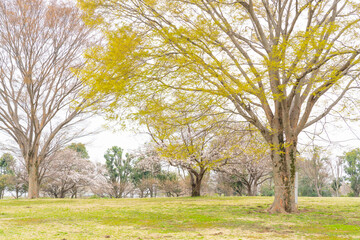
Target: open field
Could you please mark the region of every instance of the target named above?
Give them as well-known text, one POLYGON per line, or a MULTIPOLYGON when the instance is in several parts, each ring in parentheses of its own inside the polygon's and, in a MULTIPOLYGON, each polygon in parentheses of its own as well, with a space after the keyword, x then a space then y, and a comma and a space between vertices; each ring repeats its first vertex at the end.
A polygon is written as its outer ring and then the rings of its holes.
POLYGON ((200 198, 117 199, 51 199, 29 200, 0 200, 0 239, 64 239, 68 240, 77 239, 360 239, 360 198, 299 198, 300 213, 288 215, 269 214, 265 211, 273 199, 269 197, 202 197, 200 198))

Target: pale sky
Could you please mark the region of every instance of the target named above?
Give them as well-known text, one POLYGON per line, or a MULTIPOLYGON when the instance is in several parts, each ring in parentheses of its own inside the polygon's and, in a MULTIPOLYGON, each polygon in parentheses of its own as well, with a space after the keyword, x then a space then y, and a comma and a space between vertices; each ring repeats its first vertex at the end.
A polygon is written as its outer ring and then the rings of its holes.
POLYGON ((107 149, 111 148, 113 146, 118 146, 125 150, 125 152, 130 152, 142 146, 146 142, 150 140, 149 135, 142 133, 144 134, 135 133, 131 131, 127 130, 119 130, 119 127, 105 127, 105 125, 110 123, 99 116, 95 116, 88 120, 89 123, 86 130, 90 131, 94 131, 98 130, 99 133, 80 138, 71 142, 77 142, 84 143, 89 154, 91 161, 96 162, 105 162, 104 155, 107 149))
POLYGON ((144 134, 137 134, 129 132, 123 131, 113 132, 109 130, 104 129, 100 134, 89 136, 85 138, 80 139, 75 142, 81 142, 85 144, 91 159, 94 162, 100 162, 104 163, 105 161, 103 156, 108 148, 110 148, 113 146, 118 146, 125 150, 126 153, 132 150, 135 150, 140 147, 146 142, 147 136, 144 134))

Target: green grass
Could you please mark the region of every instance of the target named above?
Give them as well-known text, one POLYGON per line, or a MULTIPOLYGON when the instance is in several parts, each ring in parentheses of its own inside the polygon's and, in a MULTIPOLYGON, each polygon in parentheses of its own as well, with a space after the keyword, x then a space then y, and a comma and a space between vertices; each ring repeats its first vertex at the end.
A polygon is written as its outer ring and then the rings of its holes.
POLYGON ((287 215, 277 214, 270 215, 265 211, 274 199, 266 197, 203 197, 199 198, 167 198, 145 199, 50 199, 28 200, 0 200, 0 239, 64 239, 68 240, 81 239, 240 239, 360 239, 360 198, 300 198, 299 203, 300 213, 287 215))

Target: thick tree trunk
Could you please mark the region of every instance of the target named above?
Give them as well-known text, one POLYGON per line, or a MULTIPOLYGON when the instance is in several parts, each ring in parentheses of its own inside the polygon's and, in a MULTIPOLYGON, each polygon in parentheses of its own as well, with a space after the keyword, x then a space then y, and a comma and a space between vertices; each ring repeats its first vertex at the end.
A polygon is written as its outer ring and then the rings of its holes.
POLYGON ((197 197, 201 196, 201 185, 203 177, 205 173, 204 171, 200 171, 200 173, 196 173, 190 172, 191 182, 191 188, 192 192, 191 193, 191 197, 197 197))
POLYGON ((254 196, 253 193, 252 185, 250 184, 249 184, 245 187, 247 187, 247 196, 254 196))
POLYGON ((257 183, 255 182, 252 187, 251 192, 251 196, 256 196, 257 194, 257 183))
POLYGON ((279 140, 274 146, 279 146, 272 148, 271 155, 273 163, 274 181, 275 187, 275 198, 273 203, 269 210, 270 213, 290 213, 297 212, 297 205, 295 202, 295 180, 296 148, 296 141, 284 142, 281 136, 277 136, 279 140))
POLYGON ((29 199, 38 198, 39 196, 39 181, 38 170, 38 166, 34 163, 29 162, 28 171, 29 188, 28 189, 28 197, 29 199))
POLYGON ((249 181, 244 185, 246 185, 247 191, 247 196, 256 196, 257 192, 257 185, 256 181, 249 181))
POLYGON ((320 190, 321 189, 316 186, 316 189, 318 197, 322 197, 320 190))
POLYGON ((201 182, 195 181, 193 183, 192 181, 191 187, 192 185, 192 190, 191 197, 196 197, 201 196, 201 182))
POLYGON ((60 191, 60 194, 59 198, 65 198, 66 191, 63 189, 60 191))

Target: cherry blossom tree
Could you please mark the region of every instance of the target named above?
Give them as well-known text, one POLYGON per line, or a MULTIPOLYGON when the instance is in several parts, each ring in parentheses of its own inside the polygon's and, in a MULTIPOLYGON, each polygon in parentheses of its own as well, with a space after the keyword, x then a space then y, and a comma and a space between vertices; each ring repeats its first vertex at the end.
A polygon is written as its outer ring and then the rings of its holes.
POLYGON ((57 152, 51 157, 48 170, 45 177, 43 182, 42 191, 48 195, 52 196, 56 198, 63 198, 70 195, 72 197, 77 197, 77 194, 84 190, 92 184, 95 172, 94 165, 91 161, 86 159, 82 158, 80 154, 74 150, 67 148, 57 152))
POLYGON ((232 185, 233 189, 241 195, 243 188, 247 190, 247 196, 255 196, 257 193, 259 184, 260 185, 271 177, 272 170, 271 163, 270 149, 260 134, 256 131, 250 131, 245 135, 243 137, 243 142, 232 149, 231 157, 226 165, 216 169, 218 171, 224 173, 225 176, 223 176, 228 184, 232 185))
POLYGON ((187 171, 188 175, 190 176, 191 196, 195 197, 201 195, 201 186, 204 176, 213 169, 226 165, 233 156, 233 149, 240 144, 242 140, 240 137, 244 129, 232 128, 227 121, 218 121, 211 117, 207 116, 196 122, 187 122, 183 124, 178 124, 165 121, 161 124, 157 124, 156 127, 149 124, 148 129, 156 145, 155 148, 160 158, 166 161, 172 166, 181 168, 187 171), (238 133, 235 138, 235 133, 238 133))
POLYGON ((106 168, 106 165, 101 163, 96 163, 95 166, 94 175, 90 186, 91 192, 97 196, 102 197, 112 197, 113 187, 113 186, 108 176, 108 172, 106 168))

